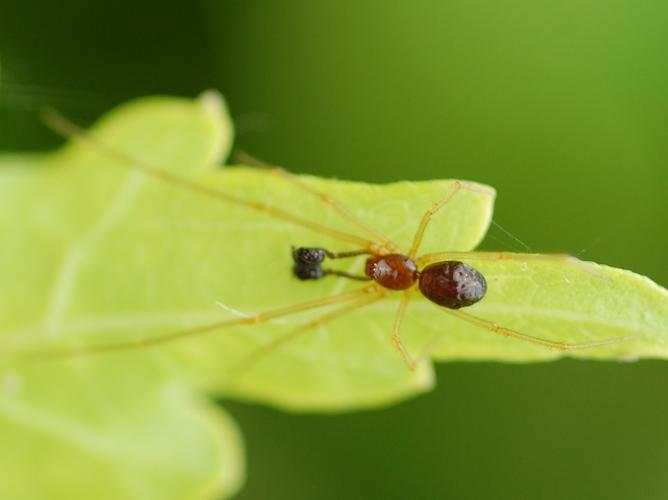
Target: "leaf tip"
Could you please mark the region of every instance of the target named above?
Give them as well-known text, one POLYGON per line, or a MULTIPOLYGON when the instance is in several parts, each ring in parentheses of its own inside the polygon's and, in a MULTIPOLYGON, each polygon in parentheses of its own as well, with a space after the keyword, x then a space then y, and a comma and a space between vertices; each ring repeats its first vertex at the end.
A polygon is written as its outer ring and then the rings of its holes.
POLYGON ((234 137, 234 129, 232 121, 230 117, 227 104, 224 98, 220 92, 214 89, 209 89, 202 92, 197 98, 197 102, 205 113, 212 119, 218 129, 218 135, 219 141, 215 156, 218 164, 226 159, 230 153, 234 137))

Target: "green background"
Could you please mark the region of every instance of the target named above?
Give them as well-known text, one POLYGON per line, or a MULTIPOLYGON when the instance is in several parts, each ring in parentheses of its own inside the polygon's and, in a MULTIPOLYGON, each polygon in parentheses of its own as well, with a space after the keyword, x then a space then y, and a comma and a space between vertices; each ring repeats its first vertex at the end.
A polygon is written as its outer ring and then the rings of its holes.
MULTIPOLYGON (((38 121, 37 110, 49 104, 85 124, 116 103, 152 93, 194 95, 206 88, 219 88, 227 98, 238 130, 237 146, 298 172, 376 182, 405 179, 462 178, 491 184, 499 190, 495 220, 537 252, 566 251, 584 258, 643 273, 664 286, 668 284, 668 29, 668 4, 660 0, 476 1, 361 2, 251 1, 198 2, 177 6, 148 2, 93 3, 80 1, 27 3, 3 0, 0 18, 0 146, 4 151, 45 149, 59 143, 38 121)), ((221 402, 239 422, 248 446, 249 480, 239 499, 269 498, 644 499, 668 499, 668 364, 656 361, 618 364, 568 361, 530 365, 452 363, 439 365, 436 391, 390 408, 340 415, 295 415, 230 401, 221 402)), ((521 251, 516 242, 494 227, 483 247, 521 251)))

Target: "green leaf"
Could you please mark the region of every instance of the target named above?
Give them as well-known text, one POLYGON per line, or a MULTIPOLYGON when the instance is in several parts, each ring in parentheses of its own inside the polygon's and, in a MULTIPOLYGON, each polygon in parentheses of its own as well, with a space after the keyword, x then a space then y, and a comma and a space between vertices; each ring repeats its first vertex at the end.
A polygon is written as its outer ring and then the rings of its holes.
MULTIPOLYGON (((567 342, 585 342, 633 335, 637 337, 611 346, 572 350, 566 354, 571 357, 628 361, 644 357, 659 358, 668 357, 668 292, 645 277, 632 272, 592 263, 526 260, 486 262, 474 259, 468 260, 487 277, 488 293, 483 301, 470 308, 470 312, 509 328, 541 338, 567 342)), ((564 356, 563 352, 493 334, 486 330, 467 324, 456 318, 441 313, 443 337, 433 352, 434 359, 443 360, 458 359, 475 360, 540 361, 564 356)), ((426 315, 420 312, 430 304, 424 303, 415 306, 413 322, 419 330, 426 315)))
POLYGON ((89 498, 102 499, 158 499, 213 498, 225 493, 229 495, 238 488, 243 474, 242 447, 236 426, 213 405, 199 400, 177 384, 165 382, 165 376, 155 367, 139 361, 116 360, 116 362, 94 363, 85 361, 57 366, 43 364, 3 372, 0 399, 0 469, 2 473, 0 497, 15 499, 54 499, 89 498))
MULTIPOLYGON (((98 171, 100 182, 87 182, 93 157, 84 147, 68 147, 62 152, 44 157, 11 155, 0 161, 0 222, 3 232, 0 305, 0 352, 6 360, 0 367, 0 469, 2 473, 0 497, 13 499, 130 498, 144 499, 208 498, 233 495, 243 479, 242 445, 235 425, 214 406, 201 400, 157 365, 140 358, 113 358, 10 364, 6 362, 17 342, 26 340, 21 328, 38 330, 41 338, 48 340, 59 320, 61 306, 53 292, 66 266, 77 266, 86 260, 85 249, 96 244, 94 230, 105 217, 125 215, 108 211, 112 201, 132 194, 138 180, 123 180, 125 172, 98 171)), ((120 124, 111 116, 104 132, 129 143, 144 142, 152 152, 160 151, 165 161, 182 161, 195 170, 217 160, 230 144, 225 115, 205 104, 169 99, 155 99, 131 106, 132 111, 120 124), (162 121, 180 137, 151 130, 141 131, 141 123, 133 123, 132 114, 147 114, 162 121)), ((121 269, 122 262, 107 264, 121 269)))
MULTIPOLYGON (((290 246, 323 246, 333 251, 353 250, 355 245, 146 174, 98 146, 75 141, 60 151, 43 157, 7 157, 0 165, 0 222, 5 240, 0 258, 4 286, 0 294, 0 339, 9 381, 22 379, 21 390, 1 395, 0 414, 11 418, 12 398, 18 398, 26 413, 66 420, 74 431, 98 434, 113 426, 128 446, 136 444, 128 437, 151 422, 165 436, 176 419, 197 416, 203 405, 187 391, 261 401, 292 409, 334 411, 385 404, 429 389, 433 383, 432 366, 426 361, 411 373, 389 342, 399 293, 308 330, 251 363, 247 360, 262 347, 342 305, 278 318, 263 324, 228 327, 153 347, 53 359, 36 367, 22 357, 25 350, 94 345, 157 337, 201 325, 344 293, 367 285, 332 277, 316 282, 300 282, 292 276, 290 246), (48 403, 55 393, 56 411, 48 403)), ((465 311, 528 334, 571 343, 636 334, 634 341, 574 352, 568 355, 609 359, 667 356, 668 292, 644 277, 608 267, 519 257, 515 260, 483 261, 463 258, 486 274, 488 297, 465 311)), ((212 94, 194 102, 167 98, 142 100, 118 109, 93 129, 93 136, 107 148, 167 170, 204 187, 273 207, 341 232, 368 236, 317 197, 269 170, 238 167, 216 168, 229 149, 232 133, 224 108, 212 94)), ((563 353, 486 331, 453 317, 413 292, 400 334, 413 355, 432 344, 435 359, 547 360, 563 353)), ((300 176, 303 183, 330 196, 357 217, 407 250, 424 211, 451 189, 453 181, 403 182, 380 186, 300 176)), ((490 188, 473 184, 474 190, 461 190, 432 219, 419 254, 443 251, 470 251, 481 241, 490 222, 494 195, 490 188)), ((232 428, 217 427, 229 439, 209 448, 204 438, 187 448, 194 457, 162 447, 159 438, 140 447, 147 456, 170 457, 182 475, 166 472, 169 480, 200 489, 210 470, 227 471, 222 491, 230 494, 239 480, 239 441, 232 428)), ((114 492, 125 486, 123 497, 140 496, 131 478, 140 477, 148 459, 133 468, 120 458, 103 478, 114 492)), ((48 444, 64 457, 57 462, 81 466, 67 441, 48 444)), ((41 453, 41 427, 26 428, 27 453, 41 453)), ((363 271, 364 257, 334 262, 335 267, 357 274, 363 271)), ((200 418, 183 426, 201 437, 211 432, 210 420, 200 418)), ((167 489, 176 497, 187 496, 175 487, 167 489)))
MULTIPOLYGON (((51 342, 101 343, 124 338, 148 337, 231 317, 215 303, 219 301, 246 314, 293 304, 364 286, 341 279, 302 283, 291 277, 290 245, 323 245, 334 250, 350 250, 353 246, 303 228, 146 176, 92 146, 80 143, 43 160, 20 197, 9 201, 3 213, 24 213, 31 223, 28 229, 9 216, 4 225, 17 247, 10 250, 13 263, 21 253, 26 264, 6 266, 17 287, 6 298, 6 330, 15 343, 51 342)), ((259 362, 240 377, 230 378, 229 369, 267 342, 320 313, 282 318, 258 328, 238 327, 178 342, 152 352, 145 350, 124 353, 127 357, 159 358, 179 380, 189 380, 211 392, 272 402, 286 407, 336 409, 384 404, 430 388, 434 380, 428 363, 415 372, 408 371, 388 341, 392 317, 377 307, 371 306, 306 334, 259 362)), ((214 168, 223 119, 210 120, 210 130, 193 129, 192 118, 166 118, 161 106, 191 109, 193 104, 148 100, 116 111, 94 130, 95 137, 111 147, 149 163, 180 172, 197 183, 275 206, 340 231, 360 232, 316 197, 275 175, 258 168, 214 168)), ((422 212, 451 188, 452 181, 404 182, 381 187, 350 182, 303 178, 305 182, 345 204, 353 213, 404 246, 409 244, 422 212)), ((433 251, 444 247, 459 250, 472 249, 484 236, 491 214, 493 195, 462 190, 425 237, 424 249, 433 251)), ((339 264, 359 273, 364 257, 339 264)), ((210 98, 206 109, 216 109, 210 98)))

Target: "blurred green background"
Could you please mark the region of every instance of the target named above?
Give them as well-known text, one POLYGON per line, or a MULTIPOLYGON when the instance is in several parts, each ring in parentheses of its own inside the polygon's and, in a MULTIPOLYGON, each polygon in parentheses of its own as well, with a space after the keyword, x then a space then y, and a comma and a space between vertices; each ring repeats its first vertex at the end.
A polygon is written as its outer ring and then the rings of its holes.
MULTIPOLYGON (((660 0, 474 1, 366 2, 252 1, 191 2, 183 5, 126 1, 98 4, 76 0, 65 3, 0 1, 0 147, 4 150, 45 150, 59 141, 39 124, 37 111, 51 104, 84 124, 109 108, 132 97, 150 94, 194 95, 206 88, 219 88, 227 98, 238 129, 237 146, 296 171, 373 182, 454 177, 489 183, 500 192, 494 219, 536 251, 562 251, 645 274, 664 286, 668 284, 668 3, 660 0)), ((529 365, 451 363, 438 366, 439 385, 433 393, 384 409, 341 415, 292 415, 258 406, 222 401, 240 423, 248 446, 249 478, 241 499, 384 498, 525 499, 668 499, 668 363, 652 361, 622 364, 566 361, 529 365)), ((517 243, 494 227, 484 248, 521 251, 517 243)))

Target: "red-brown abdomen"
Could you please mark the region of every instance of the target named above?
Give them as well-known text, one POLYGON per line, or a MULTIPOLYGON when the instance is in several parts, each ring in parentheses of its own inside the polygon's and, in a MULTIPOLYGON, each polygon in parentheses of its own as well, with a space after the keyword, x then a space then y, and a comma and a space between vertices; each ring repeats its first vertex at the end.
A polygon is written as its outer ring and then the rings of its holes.
POLYGON ((392 290, 403 290, 408 288, 414 284, 418 278, 417 264, 407 256, 399 254, 389 254, 389 255, 369 257, 366 263, 365 272, 367 276, 382 286, 392 290))

